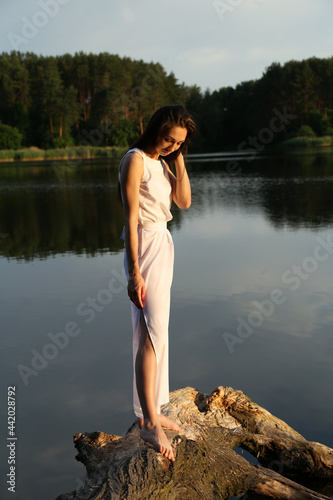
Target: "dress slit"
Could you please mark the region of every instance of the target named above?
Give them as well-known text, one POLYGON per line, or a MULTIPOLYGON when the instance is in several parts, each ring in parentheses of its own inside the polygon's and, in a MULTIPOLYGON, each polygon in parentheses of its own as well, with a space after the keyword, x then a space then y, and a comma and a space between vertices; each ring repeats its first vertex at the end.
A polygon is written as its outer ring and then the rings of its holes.
POLYGON ((147 331, 148 336, 153 348, 156 359, 157 361, 156 349, 150 332, 147 323, 147 321, 144 310, 140 310, 140 337, 139 344, 141 340, 141 316, 142 318, 144 323, 147 331))
MULTIPOLYGON (((170 209, 172 201, 172 189, 167 167, 164 161, 152 159, 139 149, 131 149, 127 154, 135 151, 142 156, 144 163, 144 173, 140 182, 138 224, 138 261, 139 269, 146 286, 146 295, 142 311, 131 302, 131 310, 133 333, 133 405, 136 416, 143 418, 142 410, 137 391, 136 382, 135 363, 140 341, 141 317, 141 311, 156 358, 155 402, 157 413, 161 413, 161 406, 169 401, 169 383, 168 336, 170 305, 170 291, 173 277, 174 249, 172 238, 166 223, 173 218, 170 209)), ((125 271, 128 279, 128 265, 125 247, 124 262, 125 271)), ((125 242, 125 227, 121 237, 125 242)), ((120 178, 121 160, 119 168, 119 180, 120 178)))

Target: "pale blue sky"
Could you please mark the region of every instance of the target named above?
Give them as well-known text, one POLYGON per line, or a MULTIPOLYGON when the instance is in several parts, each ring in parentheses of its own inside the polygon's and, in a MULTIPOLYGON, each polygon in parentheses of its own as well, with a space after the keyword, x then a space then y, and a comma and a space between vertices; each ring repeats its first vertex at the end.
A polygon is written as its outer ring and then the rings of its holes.
POLYGON ((265 69, 273 62, 285 62, 292 59, 299 60, 311 57, 329 57, 333 55, 333 0, 170 0, 166 1, 152 0, 1 0, 0 13, 0 52, 9 52, 14 49, 24 52, 28 51, 46 55, 56 55, 80 51, 96 53, 105 52, 161 63, 168 73, 173 71, 178 81, 188 85, 197 84, 204 90, 208 88, 212 90, 250 80, 260 78, 265 69))

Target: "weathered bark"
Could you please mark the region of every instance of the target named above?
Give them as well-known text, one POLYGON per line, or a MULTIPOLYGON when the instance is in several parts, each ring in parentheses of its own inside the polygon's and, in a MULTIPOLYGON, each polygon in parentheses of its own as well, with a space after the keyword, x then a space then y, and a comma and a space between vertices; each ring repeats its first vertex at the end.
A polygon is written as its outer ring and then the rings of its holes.
POLYGON ((109 435, 99 432, 74 435, 74 442, 78 452, 77 459, 85 465, 88 477, 83 488, 60 496, 56 500, 68 500, 167 499, 196 500, 225 499, 232 496, 243 494, 240 498, 313 500, 328 498, 294 482, 289 478, 320 480, 322 484, 332 484, 333 474, 333 450, 321 444, 308 441, 284 422, 250 400, 245 394, 227 387, 218 387, 211 395, 207 396, 192 388, 187 387, 170 393, 170 402, 163 407, 163 413, 186 430, 183 434, 166 431, 176 456, 174 464, 159 454, 149 445, 140 439, 138 426, 134 423, 124 437, 109 435), (232 449, 236 446, 240 447, 255 455, 262 466, 251 464, 232 449))

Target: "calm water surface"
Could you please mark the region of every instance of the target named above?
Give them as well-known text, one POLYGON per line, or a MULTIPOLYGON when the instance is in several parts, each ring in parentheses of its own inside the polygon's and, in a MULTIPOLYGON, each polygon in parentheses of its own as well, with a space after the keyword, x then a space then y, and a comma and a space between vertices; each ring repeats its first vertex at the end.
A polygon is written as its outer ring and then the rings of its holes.
MULTIPOLYGON (((275 415, 285 420, 307 438, 333 447, 333 400, 332 396, 333 366, 333 171, 332 150, 315 153, 257 158, 252 161, 234 157, 236 168, 229 170, 227 158, 190 160, 189 170, 193 193, 192 207, 186 212, 173 208, 173 219, 169 226, 175 243, 175 263, 170 322, 170 390, 190 385, 208 394, 220 384, 240 389, 275 415)), ((85 477, 84 467, 76 461, 72 437, 75 432, 101 431, 113 434, 124 434, 133 421, 132 402, 132 356, 130 315, 123 270, 123 250, 120 236, 123 224, 122 209, 116 199, 116 166, 105 160, 81 163, 78 167, 62 169, 39 163, 0 164, 0 211, 1 343, 3 436, 7 436, 6 419, 7 386, 16 386, 17 418, 16 424, 17 498, 28 500, 44 500, 76 489, 85 477)), ((4 440, 1 452, 3 476, 9 471, 4 440)), ((11 498, 2 480, 1 498, 11 498)))

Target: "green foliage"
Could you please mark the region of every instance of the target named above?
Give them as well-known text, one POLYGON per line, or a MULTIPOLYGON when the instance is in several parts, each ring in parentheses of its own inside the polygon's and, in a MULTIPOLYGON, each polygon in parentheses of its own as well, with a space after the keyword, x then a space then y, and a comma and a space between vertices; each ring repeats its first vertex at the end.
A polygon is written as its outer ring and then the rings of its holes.
POLYGON ((302 137, 308 137, 313 138, 311 137, 316 137, 316 135, 312 128, 311 127, 307 125, 302 125, 304 126, 301 126, 297 133, 297 136, 302 137))
POLYGON ((43 160, 78 158, 111 158, 120 160, 120 159, 126 151, 127 147, 105 147, 83 146, 75 146, 71 147, 61 147, 43 150, 37 148, 33 148, 17 150, 0 150, 0 160, 5 160, 9 161, 14 160, 22 160, 45 159, 43 160))
MULTIPOLYGON (((272 145, 297 136, 300 128, 304 125, 310 126, 318 136, 330 135, 333 127, 333 57, 325 59, 312 58, 302 61, 290 61, 283 65, 275 63, 268 67, 260 79, 255 81, 243 82, 234 88, 228 87, 223 87, 217 91, 202 93, 197 87, 193 87, 188 90, 188 97, 187 106, 195 117, 199 128, 198 134, 192 149, 193 152, 221 150, 231 148, 237 148, 241 150, 246 145, 250 149, 250 142, 258 152, 268 146, 267 142, 262 142, 260 137, 272 137, 267 141, 272 145), (286 113, 293 118, 285 119, 286 113), (263 131, 270 133, 264 136, 263 131)), ((310 142, 302 140, 297 142, 304 144, 310 142)))
POLYGON ((332 146, 333 142, 333 138, 330 136, 325 136, 323 137, 297 137, 290 139, 287 140, 282 143, 282 146, 287 148, 291 147, 300 148, 308 147, 323 146, 332 146))
POLYGON ((173 73, 168 75, 160 64, 142 62, 105 53, 97 55, 93 54, 77 53, 73 56, 68 54, 57 57, 44 57, 29 53, 12 52, 0 54, 0 120, 9 125, 15 125, 23 135, 23 141, 26 146, 32 145, 44 148, 60 148, 75 144, 89 144, 96 147, 109 146, 127 146, 133 142, 140 133, 153 112, 161 106, 170 103, 186 104, 187 88, 178 83, 173 73))
POLYGON ((40 159, 44 159, 45 155, 44 151, 37 149, 24 149, 22 150, 18 150, 15 152, 14 159, 17 160, 27 160, 40 159))
POLYGON ((54 138, 53 143, 54 147, 57 148, 65 148, 69 146, 74 146, 74 139, 70 136, 64 136, 62 137, 58 137, 54 138))
POLYGON ((13 150, 0 150, 0 160, 14 160, 15 156, 15 151, 13 150))
POLYGON ((20 147, 22 140, 22 135, 16 127, 11 127, 11 126, 0 123, 0 150, 7 149, 12 149, 16 150, 20 147))
POLYGON ((309 134, 302 126, 309 126, 317 136, 331 135, 333 124, 333 57, 324 59, 312 58, 302 61, 293 60, 284 64, 274 63, 269 66, 259 80, 242 82, 234 87, 222 87, 218 90, 202 92, 198 86, 187 87, 179 83, 173 73, 167 74, 161 65, 105 53, 94 55, 81 52, 74 55, 66 54, 56 57, 45 57, 30 53, 13 52, 0 54, 0 121, 16 130, 13 134, 4 133, 0 147, 10 149, 18 148, 20 144, 47 149, 63 150, 74 146, 95 148, 112 147, 127 148, 144 129, 152 113, 162 105, 178 103, 185 105, 194 116, 199 129, 189 152, 213 151, 234 148, 254 147, 258 150, 296 136, 301 128, 302 133, 309 134), (286 113, 293 118, 284 119, 286 113))
POLYGON ((332 127, 333 127, 333 109, 327 109, 327 117, 329 122, 329 126, 332 127))
POLYGON ((121 147, 125 147, 134 142, 137 134, 136 133, 134 125, 130 120, 125 119, 120 121, 118 125, 110 132, 109 137, 109 144, 115 146, 121 147))
POLYGON ((317 136, 323 136, 327 133, 327 129, 329 125, 329 121, 328 117, 323 115, 320 111, 311 111, 308 116, 307 122, 308 124, 313 130, 317 136))

